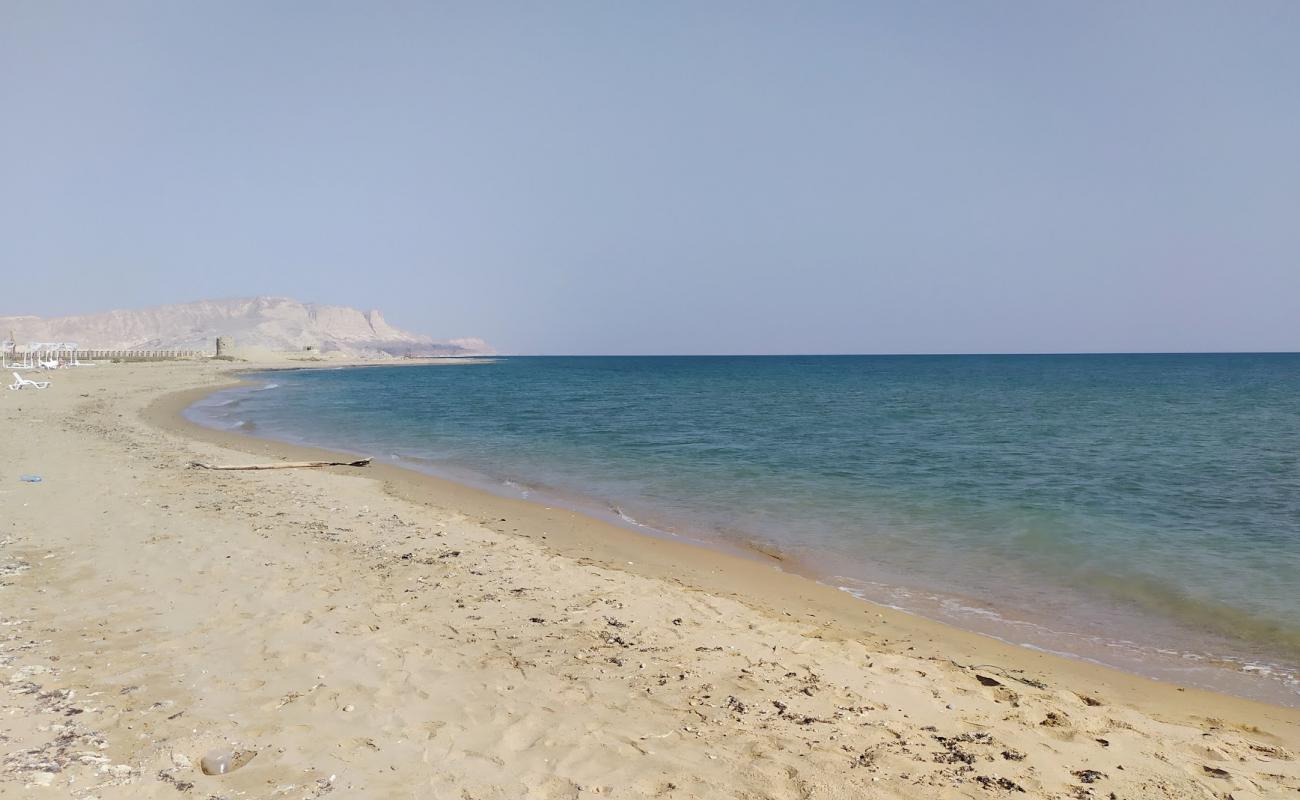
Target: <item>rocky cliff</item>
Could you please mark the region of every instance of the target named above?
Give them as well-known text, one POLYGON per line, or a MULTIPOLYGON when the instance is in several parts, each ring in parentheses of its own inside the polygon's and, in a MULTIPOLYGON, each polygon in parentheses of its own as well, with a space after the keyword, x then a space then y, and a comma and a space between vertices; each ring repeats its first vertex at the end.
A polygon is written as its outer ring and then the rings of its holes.
POLYGON ((297 352, 311 346, 324 353, 336 352, 353 356, 400 355, 468 355, 492 353, 491 348, 479 338, 464 338, 442 341, 390 327, 378 310, 364 312, 350 307, 303 303, 288 298, 256 297, 239 299, 202 301, 137 310, 119 310, 87 315, 45 319, 31 316, 0 317, 0 338, 12 337, 22 345, 30 341, 70 341, 86 349, 212 349, 217 336, 231 336, 238 346, 297 352))

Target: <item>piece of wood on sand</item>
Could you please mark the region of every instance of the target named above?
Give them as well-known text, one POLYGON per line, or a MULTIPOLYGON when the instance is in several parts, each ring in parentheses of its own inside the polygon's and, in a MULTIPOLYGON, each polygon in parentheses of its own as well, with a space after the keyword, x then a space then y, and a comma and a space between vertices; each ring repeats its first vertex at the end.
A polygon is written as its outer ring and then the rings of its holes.
POLYGON ((212 465, 197 461, 188 462, 191 468, 214 470, 260 470, 302 468, 312 468, 336 466, 362 467, 370 464, 373 458, 368 457, 352 461, 304 461, 290 462, 290 461, 261 464, 233 465, 212 465))

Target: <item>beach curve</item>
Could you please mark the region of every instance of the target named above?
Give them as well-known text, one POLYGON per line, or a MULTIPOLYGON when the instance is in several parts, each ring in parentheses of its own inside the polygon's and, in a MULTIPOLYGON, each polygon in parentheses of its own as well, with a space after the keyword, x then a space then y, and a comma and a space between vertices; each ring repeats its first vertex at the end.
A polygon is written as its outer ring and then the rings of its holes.
POLYGON ((382 464, 365 473, 283 471, 214 476, 183 470, 191 456, 220 463, 248 453, 293 459, 316 451, 198 428, 178 415, 193 399, 231 381, 228 365, 127 365, 65 375, 47 396, 6 402, 7 419, 15 468, 39 467, 46 478, 34 503, 5 480, 12 512, 3 550, 5 591, 15 601, 4 655, 19 688, 7 726, 6 790, 94 791, 96 796, 172 796, 182 783, 219 793, 293 784, 298 797, 345 787, 364 796, 448 796, 465 789, 479 796, 840 796, 849 791, 884 797, 1070 796, 1093 790, 1161 797, 1263 796, 1296 790, 1296 711, 1160 683, 1004 644, 864 602, 759 562, 647 537, 569 511, 510 500, 382 464), (204 748, 238 744, 259 756, 227 777, 202 776, 194 767, 204 748), (48 744, 71 735, 101 762, 48 744), (59 719, 59 733, 37 730, 59 719))

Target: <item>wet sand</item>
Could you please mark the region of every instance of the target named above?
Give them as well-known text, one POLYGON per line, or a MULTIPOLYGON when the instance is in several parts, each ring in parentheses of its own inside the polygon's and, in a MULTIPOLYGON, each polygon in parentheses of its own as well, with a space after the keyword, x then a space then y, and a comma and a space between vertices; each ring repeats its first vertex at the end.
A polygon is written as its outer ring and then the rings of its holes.
POLYGON ((229 363, 108 365, 54 373, 49 391, 6 392, 0 400, 0 509, 0 673, 8 682, 0 720, 0 795, 20 797, 316 797, 792 797, 1294 797, 1300 789, 1300 711, 1170 685, 1013 646, 858 600, 764 562, 643 535, 574 512, 503 497, 386 465, 354 469, 211 472, 186 468, 189 461, 228 463, 314 457, 320 452, 199 428, 178 415, 196 397, 234 380, 229 363), (213 747, 256 752, 246 766, 226 776, 203 776, 197 761, 213 747), (19 482, 24 473, 41 473, 39 485, 19 482))

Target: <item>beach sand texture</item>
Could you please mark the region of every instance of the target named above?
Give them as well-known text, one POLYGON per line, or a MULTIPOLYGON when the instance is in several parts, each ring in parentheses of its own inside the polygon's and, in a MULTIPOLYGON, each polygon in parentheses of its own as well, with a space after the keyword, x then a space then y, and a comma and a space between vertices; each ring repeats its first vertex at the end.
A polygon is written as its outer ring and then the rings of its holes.
POLYGON ((1300 712, 1144 680, 1101 667, 1017 648, 862 602, 753 560, 645 537, 569 512, 506 499, 387 467, 221 472, 189 469, 188 462, 228 463, 319 455, 303 449, 192 429, 176 412, 197 393, 231 381, 231 364, 192 363, 103 366, 54 372, 50 390, 0 391, 0 796, 28 798, 367 798, 1221 798, 1300 797, 1300 712), (203 775, 199 759, 214 748, 256 753, 243 767, 226 775, 203 775))

